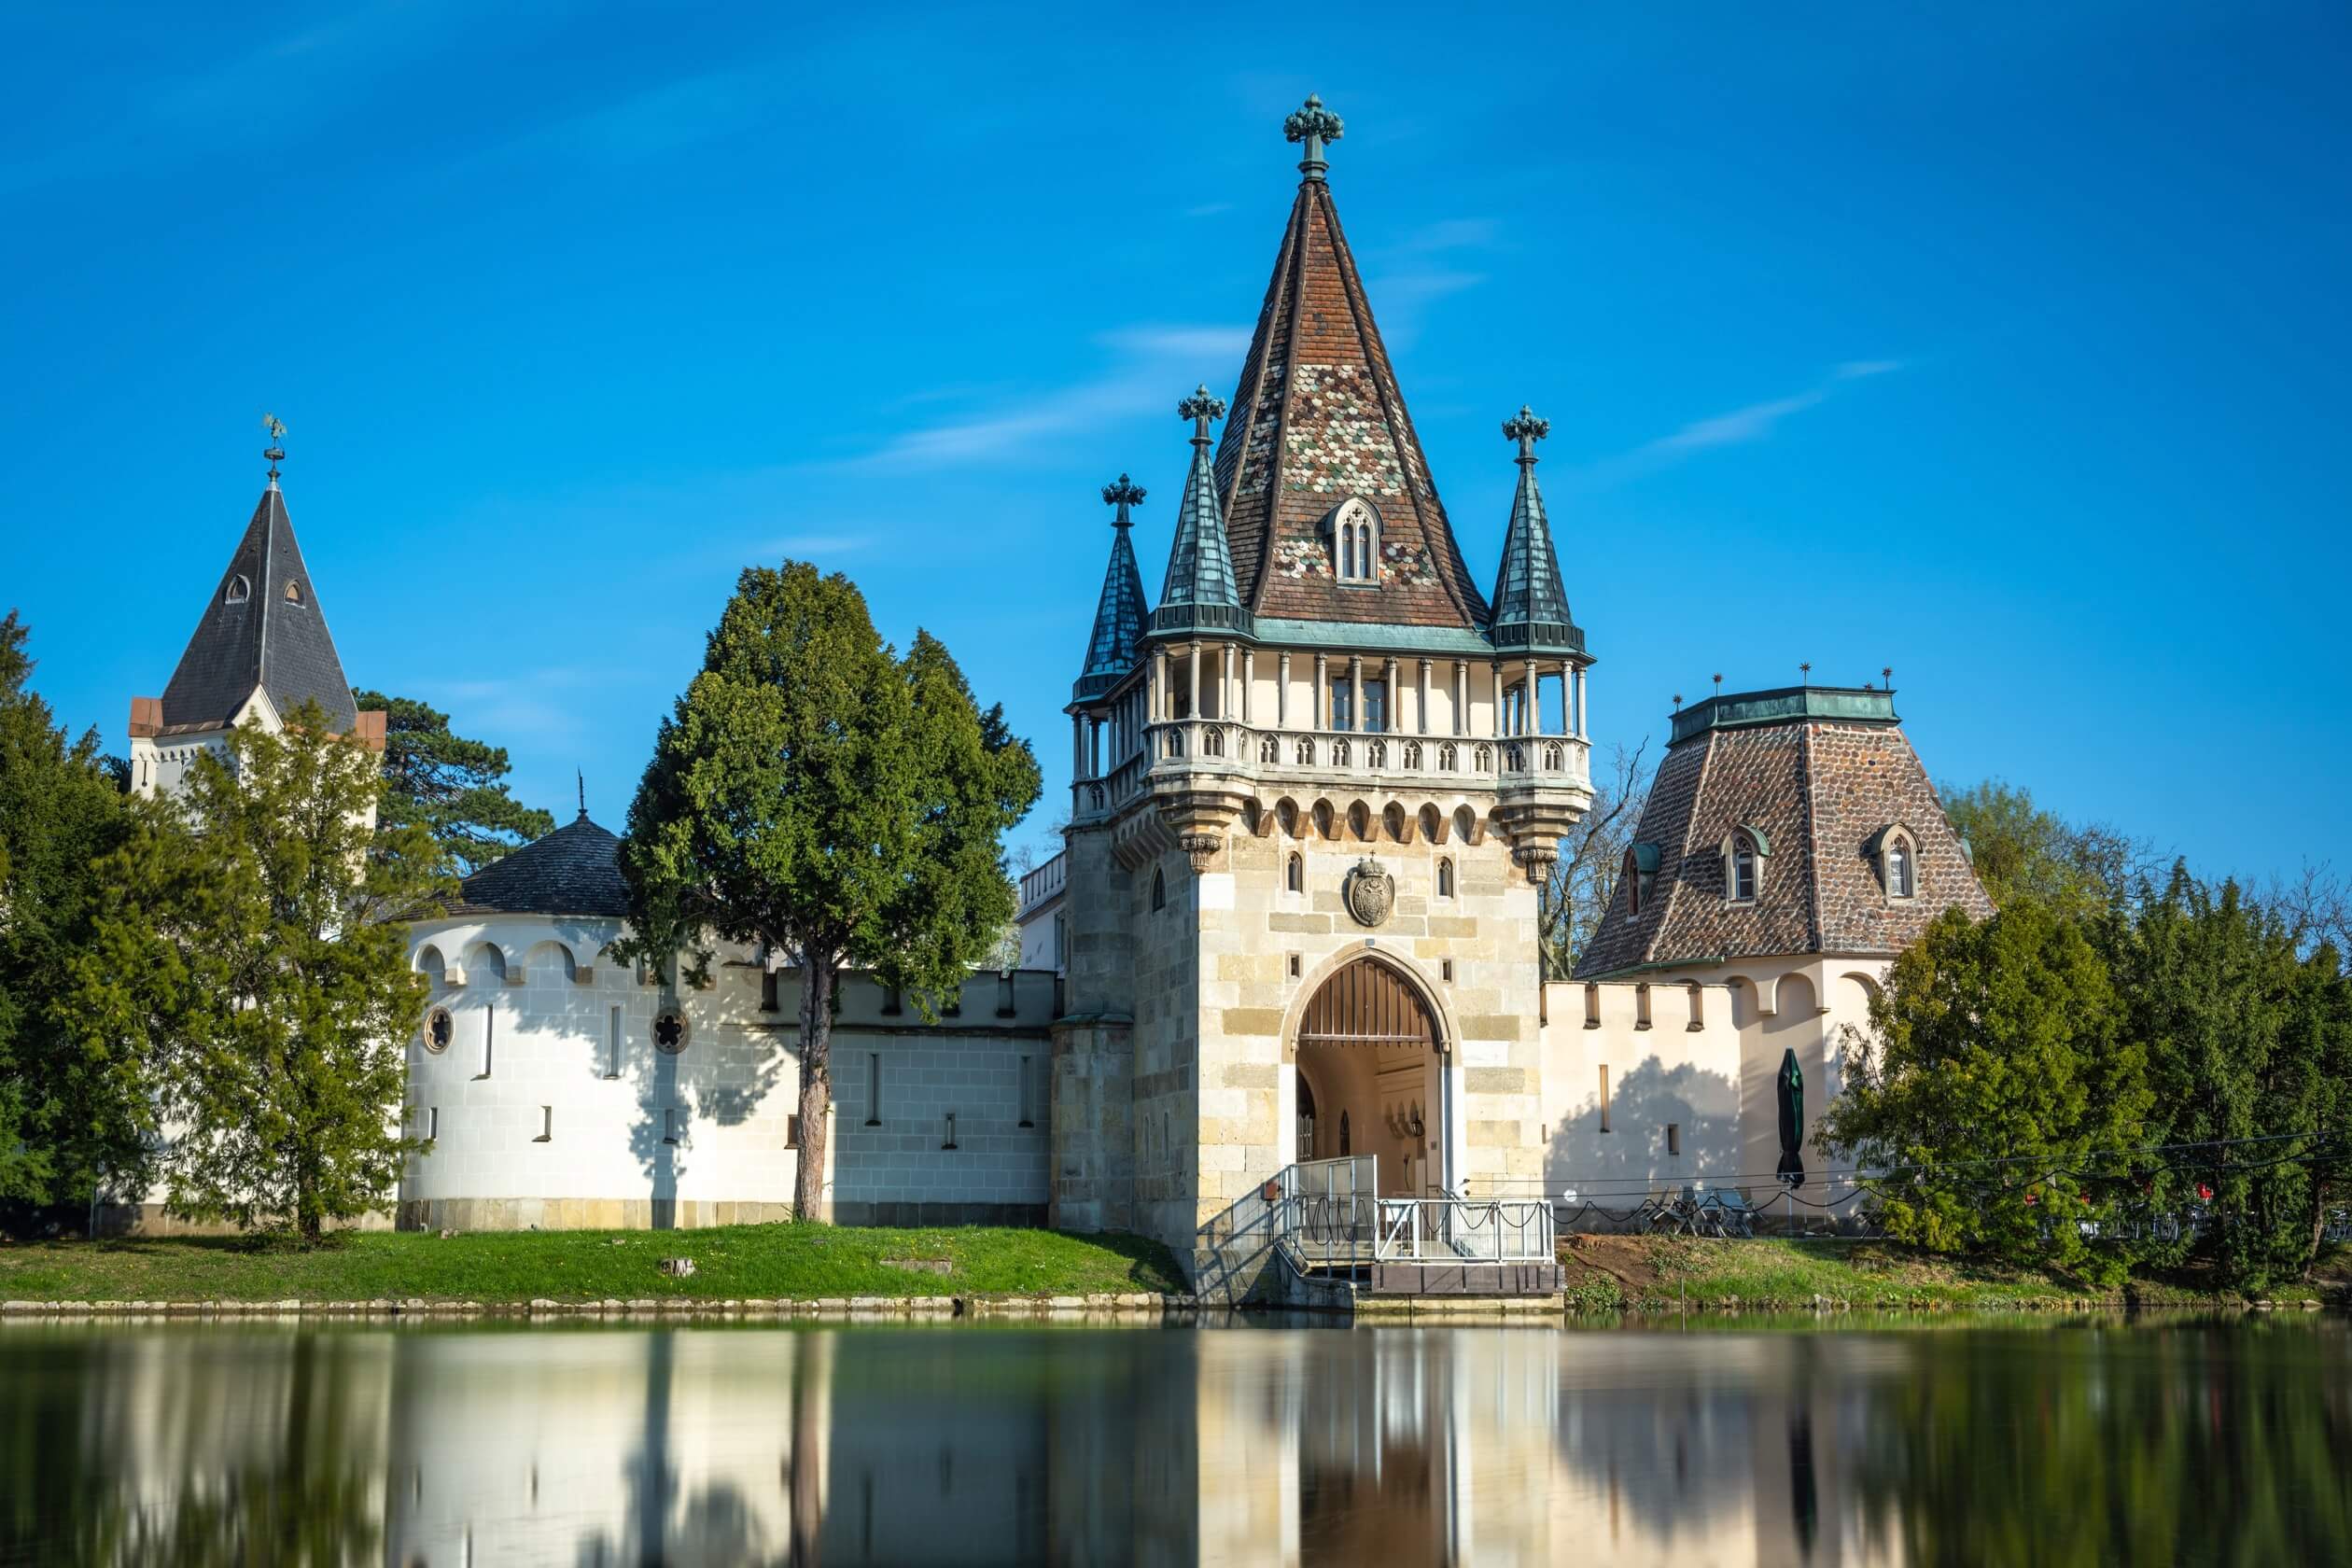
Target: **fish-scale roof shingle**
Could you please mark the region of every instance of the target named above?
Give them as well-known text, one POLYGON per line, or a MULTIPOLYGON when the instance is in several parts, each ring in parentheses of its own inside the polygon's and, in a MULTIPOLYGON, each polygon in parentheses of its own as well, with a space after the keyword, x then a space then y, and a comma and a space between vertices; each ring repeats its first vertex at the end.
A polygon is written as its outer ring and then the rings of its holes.
POLYGON ((584 812, 573 822, 543 836, 474 873, 460 884, 460 898, 448 911, 453 914, 528 914, 624 917, 628 910, 628 892, 617 864, 621 839, 589 819, 584 812))

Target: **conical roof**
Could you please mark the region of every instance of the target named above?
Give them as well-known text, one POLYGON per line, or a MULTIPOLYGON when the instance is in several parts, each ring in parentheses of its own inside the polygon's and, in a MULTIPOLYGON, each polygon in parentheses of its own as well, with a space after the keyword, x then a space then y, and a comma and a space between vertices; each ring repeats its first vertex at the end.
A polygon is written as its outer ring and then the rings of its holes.
POLYGON ((492 913, 623 917, 628 914, 628 890, 617 863, 621 839, 590 819, 583 809, 574 822, 543 835, 474 873, 460 883, 460 900, 447 911, 452 914, 492 913))
POLYGON ((1081 675, 1073 690, 1074 700, 1085 702, 1106 693, 1133 666, 1137 642, 1142 631, 1147 611, 1131 539, 1130 508, 1142 502, 1146 493, 1124 473, 1102 489, 1104 502, 1114 507, 1114 539, 1081 675))
POLYGON ((1548 435, 1549 424, 1523 406, 1517 416, 1503 425, 1504 435, 1519 442, 1519 477, 1507 530, 1493 599, 1490 633, 1498 651, 1581 652, 1584 634, 1573 623, 1534 469, 1533 442, 1548 435))
POLYGON ((1489 608, 1474 584, 1437 495, 1323 176, 1323 143, 1338 138, 1339 122, 1313 101, 1289 123, 1292 139, 1308 142, 1307 160, 1216 458, 1215 473, 1242 603, 1258 617, 1418 625, 1484 632, 1489 608), (1379 512, 1381 550, 1377 585, 1340 585, 1327 525, 1335 511, 1351 496, 1365 500, 1379 512))
POLYGON ((1225 414, 1225 403, 1211 396, 1204 385, 1179 404, 1179 415, 1194 421, 1193 456, 1180 507, 1160 602, 1150 620, 1155 633, 1197 630, 1249 631, 1249 618, 1243 610, 1217 493, 1207 425, 1225 414))
POLYGON ((349 730, 357 719, 350 689, 294 534, 280 489, 273 478, 265 490, 161 697, 161 724, 168 729, 213 727, 231 722, 258 689, 265 690, 281 718, 289 715, 306 700, 316 700, 338 733, 349 730))

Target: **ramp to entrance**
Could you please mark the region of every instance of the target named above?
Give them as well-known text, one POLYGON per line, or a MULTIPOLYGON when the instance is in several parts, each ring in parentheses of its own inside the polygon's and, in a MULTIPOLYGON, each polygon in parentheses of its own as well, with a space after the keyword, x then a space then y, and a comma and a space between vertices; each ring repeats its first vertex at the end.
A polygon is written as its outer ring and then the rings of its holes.
POLYGON ((1290 1271, 1325 1295, 1328 1287, 1344 1285, 1351 1295, 1522 1298, 1557 1295, 1562 1288, 1551 1206, 1542 1199, 1469 1199, 1446 1192, 1424 1197, 1380 1197, 1376 1155, 1295 1163, 1264 1186, 1268 1232, 1290 1271))

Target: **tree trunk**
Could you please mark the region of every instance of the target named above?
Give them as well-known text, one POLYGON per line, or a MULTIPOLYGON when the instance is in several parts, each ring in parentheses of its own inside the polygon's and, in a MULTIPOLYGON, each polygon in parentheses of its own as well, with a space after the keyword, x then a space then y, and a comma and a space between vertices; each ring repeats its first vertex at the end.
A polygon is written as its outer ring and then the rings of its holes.
POLYGON ((794 1217, 803 1223, 825 1218, 824 1192, 832 1100, 830 1057, 833 992, 836 980, 837 959, 805 952, 802 968, 799 1036, 800 1060, 798 1155, 794 1198, 794 1217))

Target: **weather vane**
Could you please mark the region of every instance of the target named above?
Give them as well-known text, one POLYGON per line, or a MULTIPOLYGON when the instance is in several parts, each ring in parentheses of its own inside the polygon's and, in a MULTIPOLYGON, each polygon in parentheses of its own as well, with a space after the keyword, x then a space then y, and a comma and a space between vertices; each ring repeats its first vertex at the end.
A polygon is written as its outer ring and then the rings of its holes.
POLYGON ((1116 507, 1113 522, 1114 527, 1125 528, 1131 525, 1130 509, 1144 502, 1146 493, 1143 487, 1134 484, 1127 474, 1124 472, 1115 481, 1102 487, 1101 494, 1103 503, 1116 507))
POLYGON ((1284 122, 1286 140, 1305 144, 1299 168, 1308 180, 1322 181, 1328 165, 1324 151, 1325 144, 1342 139, 1343 123, 1339 117, 1324 108, 1318 94, 1309 93, 1301 109, 1289 114, 1284 122))
POLYGON ((286 455, 282 441, 287 427, 273 413, 264 413, 261 423, 271 443, 264 454, 271 465, 267 474, 273 486, 279 476, 279 465, 286 455))

